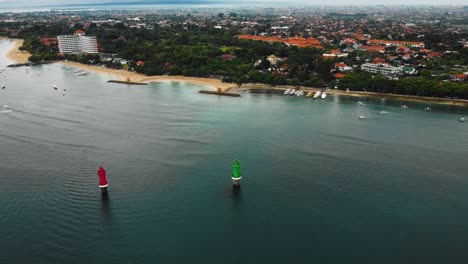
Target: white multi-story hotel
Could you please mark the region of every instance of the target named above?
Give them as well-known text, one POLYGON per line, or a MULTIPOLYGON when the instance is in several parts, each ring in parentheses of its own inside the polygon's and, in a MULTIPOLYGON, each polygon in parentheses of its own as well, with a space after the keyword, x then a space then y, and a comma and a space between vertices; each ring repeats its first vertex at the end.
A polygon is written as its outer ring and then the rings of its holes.
POLYGON ((394 67, 390 65, 384 64, 378 64, 368 63, 364 63, 363 65, 362 63, 361 69, 366 71, 374 73, 391 74, 395 74, 402 73, 402 71, 403 71, 401 67, 394 67))
POLYGON ((58 41, 59 49, 60 53, 89 53, 93 54, 98 53, 97 42, 96 37, 92 36, 85 36, 84 31, 78 30, 72 35, 61 35, 57 37, 58 41))

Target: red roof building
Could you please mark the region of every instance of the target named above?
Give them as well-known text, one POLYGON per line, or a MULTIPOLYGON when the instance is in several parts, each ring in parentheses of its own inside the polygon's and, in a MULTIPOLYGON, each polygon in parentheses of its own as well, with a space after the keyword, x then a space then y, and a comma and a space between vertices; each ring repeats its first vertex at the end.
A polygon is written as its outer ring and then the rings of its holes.
POLYGON ((229 54, 225 54, 221 55, 218 57, 224 60, 232 60, 236 58, 236 56, 229 54))
POLYGON ((371 62, 374 64, 380 64, 384 62, 385 60, 381 58, 378 57, 376 58, 371 62))
POLYGON ((346 64, 342 62, 337 62, 339 63, 335 63, 334 66, 335 67, 339 68, 343 68, 346 67, 346 64))
POLYGON ((334 78, 339 79, 341 79, 345 77, 345 74, 340 73, 337 73, 333 74, 334 78))
POLYGON ((372 40, 368 40, 368 44, 374 46, 404 46, 416 48, 424 48, 425 46, 424 42, 420 42, 402 41, 396 41, 384 40, 370 39, 372 40))
POLYGON ((41 38, 40 40, 42 44, 47 46, 56 45, 58 44, 58 39, 56 38, 41 38))
POLYGON ((136 65, 139 66, 143 66, 144 64, 144 62, 140 60, 136 62, 136 65))
POLYGON ((274 42, 278 42, 283 43, 289 46, 296 46, 302 48, 310 47, 312 48, 323 49, 319 40, 316 39, 311 37, 307 38, 297 37, 284 38, 278 37, 266 37, 262 36, 244 35, 238 35, 237 38, 240 39, 244 39, 260 41, 268 42, 272 43, 274 42))

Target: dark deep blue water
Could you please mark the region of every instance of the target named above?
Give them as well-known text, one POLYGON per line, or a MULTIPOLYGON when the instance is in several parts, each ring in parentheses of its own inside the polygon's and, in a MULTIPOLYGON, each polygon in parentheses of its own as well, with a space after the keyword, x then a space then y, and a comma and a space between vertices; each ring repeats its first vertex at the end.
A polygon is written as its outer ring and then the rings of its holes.
MULTIPOLYGON (((57 64, 28 68, 1 68, 0 81, 8 86, 0 92, 0 106, 9 105, 0 114, 0 263, 324 263, 466 263, 468 231, 468 175, 466 171, 468 148, 468 123, 459 123, 458 118, 468 113, 466 108, 432 105, 433 112, 423 111, 427 104, 407 103, 410 109, 401 109, 399 101, 331 96, 321 101, 286 96, 243 93, 241 99, 197 94, 200 87, 179 83, 156 83, 146 86, 129 86, 106 83, 110 76, 93 74, 81 77, 57 64), (241 192, 236 195, 231 190, 231 161, 240 159, 243 178, 241 192), (108 170, 109 200, 102 201, 95 172, 100 163, 108 170), (359 120, 358 115, 367 115, 369 119, 359 120), (61 91, 52 90, 52 84, 56 84, 61 91), (357 100, 363 101, 366 106, 357 106, 357 100), (379 111, 388 111, 389 115, 380 115, 379 111)), ((0 50, 5 51, 10 44, 2 40, 0 50)))

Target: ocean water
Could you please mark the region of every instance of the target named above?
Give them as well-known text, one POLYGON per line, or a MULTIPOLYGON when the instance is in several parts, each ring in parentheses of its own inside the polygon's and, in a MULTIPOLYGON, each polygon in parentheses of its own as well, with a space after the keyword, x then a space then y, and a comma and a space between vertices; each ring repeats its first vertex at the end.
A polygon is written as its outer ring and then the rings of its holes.
MULTIPOLYGON (((0 263, 338 263, 466 263, 468 231, 468 175, 466 170, 468 149, 468 123, 457 122, 461 116, 468 116, 467 108, 431 104, 432 112, 423 111, 426 104, 406 102, 410 109, 402 109, 399 101, 330 96, 324 101, 278 95, 242 93, 241 99, 198 94, 201 87, 177 82, 153 83, 147 86, 130 86, 106 83, 111 77, 92 73, 88 76, 76 76, 73 69, 64 69, 60 64, 23 68, 4 68, 8 62, 0 53, 0 81, 7 88, 0 91, 0 263), (100 164, 107 168, 110 198, 102 200, 95 171, 100 164), (240 159, 242 176, 240 193, 232 192, 230 173, 232 159, 240 159), (367 120, 358 120, 359 115, 369 116, 367 120), (379 111, 388 111, 388 115, 380 115, 379 111), (356 105, 359 99, 365 106, 356 105)), ((0 52, 4 53, 12 43, 0 41, 0 52)))
MULTIPOLYGON (((161 1, 143 1, 137 2, 115 3, 110 2, 106 3, 93 3, 72 4, 42 5, 37 5, 37 3, 31 3, 34 5, 27 5, 19 6, 10 4, 0 5, 0 13, 7 12, 19 13, 24 12, 38 12, 61 11, 80 11, 113 10, 160 10, 164 9, 173 10, 179 10, 182 8, 190 9, 197 8, 231 8, 233 7, 259 5, 258 3, 253 3, 249 2, 232 4, 233 3, 226 3, 217 1, 203 0, 163 0, 161 1)), ((264 6, 287 6, 286 3, 268 3, 266 4, 260 3, 264 6)))

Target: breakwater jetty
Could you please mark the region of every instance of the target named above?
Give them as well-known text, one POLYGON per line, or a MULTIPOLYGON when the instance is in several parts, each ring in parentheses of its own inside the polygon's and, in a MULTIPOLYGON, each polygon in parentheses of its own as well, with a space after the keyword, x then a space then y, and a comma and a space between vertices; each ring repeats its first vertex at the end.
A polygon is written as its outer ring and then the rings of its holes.
POLYGON ((204 94, 210 94, 224 96, 236 97, 240 97, 241 95, 236 93, 226 92, 221 91, 221 89, 219 89, 216 91, 200 90, 199 93, 204 94))
POLYGON ((57 61, 45 61, 35 62, 31 62, 27 61, 29 62, 19 63, 12 64, 5 66, 8 67, 15 67, 28 66, 32 66, 46 64, 50 64, 55 62, 57 61))
POLYGON ((131 85, 147 85, 147 83, 141 82, 124 81, 118 80, 110 80, 107 82, 112 83, 117 83, 131 85))

